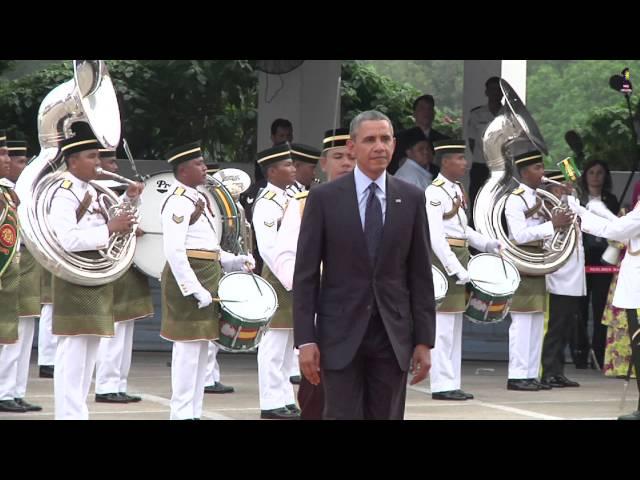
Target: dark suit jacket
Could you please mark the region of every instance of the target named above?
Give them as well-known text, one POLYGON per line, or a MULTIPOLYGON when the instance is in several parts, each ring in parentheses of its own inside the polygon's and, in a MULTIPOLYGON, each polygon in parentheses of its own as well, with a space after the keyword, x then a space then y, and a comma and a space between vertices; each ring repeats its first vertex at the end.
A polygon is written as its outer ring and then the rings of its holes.
POLYGON ((381 242, 375 267, 370 260, 358 208, 354 174, 351 173, 333 181, 316 187, 310 191, 303 214, 297 250, 293 288, 294 339, 296 346, 313 342, 319 345, 322 368, 337 370, 349 365, 364 337, 375 302, 401 370, 407 371, 415 344, 423 344, 433 348, 435 331, 435 307, 431 269, 429 237, 425 208, 424 192, 413 186, 387 175, 385 220, 381 242), (322 279, 319 273, 322 262, 322 279))

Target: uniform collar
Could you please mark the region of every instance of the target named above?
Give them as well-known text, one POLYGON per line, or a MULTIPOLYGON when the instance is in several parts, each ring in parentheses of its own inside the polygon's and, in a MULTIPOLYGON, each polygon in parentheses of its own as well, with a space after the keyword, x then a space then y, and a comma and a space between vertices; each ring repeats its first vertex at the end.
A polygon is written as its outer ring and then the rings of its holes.
POLYGON ((269 182, 268 182, 265 188, 265 192, 267 191, 271 191, 275 193, 276 193, 276 195, 281 197, 286 196, 286 192, 285 190, 280 188, 269 182))
POLYGON ((444 181, 444 185, 447 186, 454 188, 458 185, 458 183, 450 180, 441 173, 439 173, 436 179, 440 179, 440 180, 444 181))
POLYGON ((15 184, 9 179, 5 177, 1 178, 0 179, 0 185, 5 186, 9 188, 15 189, 15 184))
POLYGON ((531 195, 535 195, 537 190, 530 187, 523 183, 520 184, 521 188, 523 188, 525 192, 531 195))
POLYGON ((63 178, 70 180, 72 183, 72 190, 75 186, 75 188, 81 190, 79 191, 84 191, 88 189, 90 185, 89 183, 82 180, 77 177, 67 170, 63 175, 63 178))

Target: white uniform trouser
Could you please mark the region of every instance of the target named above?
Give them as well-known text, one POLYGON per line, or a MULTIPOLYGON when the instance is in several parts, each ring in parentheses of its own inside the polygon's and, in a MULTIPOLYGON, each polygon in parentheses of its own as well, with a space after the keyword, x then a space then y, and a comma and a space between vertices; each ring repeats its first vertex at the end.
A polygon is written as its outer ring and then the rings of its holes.
POLYGON ((54 365, 57 345, 57 336, 52 334, 52 324, 53 304, 42 304, 41 314, 39 322, 38 347, 38 365, 54 365))
POLYGON ((95 390, 96 394, 117 393, 119 392, 126 393, 127 389, 127 380, 131 364, 134 327, 135 321, 114 322, 114 337, 106 337, 101 339, 96 362, 96 381, 95 390))
POLYGON ((5 345, 0 352, 0 400, 11 400, 17 398, 24 398, 26 392, 29 370, 29 366, 34 334, 35 317, 21 317, 18 322, 18 341, 13 344, 5 345))
POLYGON ((461 351, 462 335, 463 313, 442 313, 436 312, 436 335, 435 346, 431 351, 431 358, 430 381, 432 393, 456 390, 460 389, 461 383, 461 351))
POLYGON ((75 336, 58 336, 58 345, 56 350, 54 378, 55 420, 88 420, 89 416, 87 401, 101 337, 92 335, 79 335, 75 336))
POLYGON ((201 415, 204 396, 204 387, 207 364, 208 346, 209 341, 201 341, 181 342, 175 341, 173 345, 171 373, 172 391, 170 420, 181 420, 199 418, 201 415))
POLYGON ((213 386, 220 381, 220 371, 219 364, 217 361, 217 354, 219 350, 218 345, 214 342, 210 340, 208 347, 208 351, 207 366, 205 380, 205 386, 213 386))
POLYGON ((295 403, 294 389, 289 379, 295 357, 293 346, 293 329, 269 329, 264 335, 259 345, 257 358, 258 364, 260 404, 261 410, 270 410, 284 407, 295 403))
POLYGON ((538 378, 542 351, 542 346, 544 330, 544 313, 540 312, 534 313, 517 313, 511 312, 512 321, 509 331, 509 356, 508 379, 517 379, 538 378))

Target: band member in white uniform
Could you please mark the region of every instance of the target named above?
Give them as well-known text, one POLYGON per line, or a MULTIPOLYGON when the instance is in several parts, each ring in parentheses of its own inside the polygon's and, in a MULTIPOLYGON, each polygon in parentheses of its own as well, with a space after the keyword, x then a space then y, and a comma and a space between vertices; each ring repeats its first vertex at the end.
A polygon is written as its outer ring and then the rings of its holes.
MULTIPOLYGON (((41 411, 42 407, 28 403, 24 399, 26 393, 35 325, 35 320, 40 314, 40 273, 42 269, 21 240, 19 258, 20 273, 18 295, 18 343, 5 346, 0 359, 0 400, 11 399, 28 411, 41 411)), ((7 145, 10 161, 10 169, 8 177, 3 180, 12 190, 27 162, 27 145, 25 141, 8 140, 7 145)))
MULTIPOLYGON (((627 313, 632 354, 632 364, 635 371, 637 386, 640 394, 640 328, 638 324, 637 311, 640 305, 640 202, 638 202, 630 212, 619 218, 612 218, 605 205, 600 201, 591 200, 588 205, 590 211, 579 205, 570 198, 569 203, 573 211, 581 217, 581 227, 583 231, 592 235, 620 242, 624 242, 627 246, 627 251, 620 265, 618 280, 612 303, 614 307, 625 309, 627 313)), ((619 417, 618 420, 640 420, 640 397, 637 408, 634 412, 619 417)))
POLYGON ((171 369, 172 394, 170 420, 188 420, 199 419, 202 413, 209 341, 217 339, 219 334, 218 308, 213 304, 223 267, 225 271, 251 270, 255 265, 253 257, 244 255, 235 256, 221 249, 214 223, 214 214, 207 196, 196 188, 206 183, 206 169, 199 141, 172 149, 167 155, 167 161, 172 165, 176 181, 161 210, 164 251, 167 261, 162 274, 162 312, 161 337, 173 342, 171 369))
MULTIPOLYGON (((509 360, 507 390, 530 391, 546 390, 552 388, 539 382, 539 375, 544 327, 544 318, 547 296, 544 276, 530 276, 520 272, 521 282, 513 297, 510 312, 512 320, 509 331, 509 360)), ((506 201, 505 214, 510 238, 522 248, 533 253, 542 253, 544 241, 552 238, 556 229, 567 227, 571 224, 573 216, 566 212, 558 212, 549 220, 543 217, 541 210, 542 204, 536 194, 536 189, 541 185, 544 174, 543 156, 529 141, 513 147, 515 151, 514 161, 522 183, 511 193, 506 201)))
POLYGON ((434 142, 435 157, 441 162, 441 171, 434 181, 425 189, 426 209, 429 225, 433 264, 448 276, 448 289, 446 299, 436 312, 436 341, 431 353, 432 361, 430 376, 432 400, 467 400, 475 397, 461 390, 461 360, 463 313, 466 309, 465 286, 470 280, 467 265, 469 258, 468 245, 483 252, 500 253, 500 242, 480 234, 468 225, 466 210, 468 206, 468 197, 459 181, 464 177, 467 166, 464 141, 451 139, 434 142))
POLYGON ((258 162, 263 170, 268 181, 267 185, 255 202, 252 220, 256 236, 257 246, 264 261, 262 276, 274 287, 278 300, 278 309, 270 322, 269 328, 263 336, 258 348, 258 368, 261 418, 274 419, 298 419, 300 412, 296 405, 293 387, 289 378, 295 357, 293 339, 292 296, 273 273, 275 266, 274 260, 277 249, 277 234, 290 197, 286 193, 286 188, 295 182, 295 172, 288 142, 258 153, 258 162))
MULTIPOLYGON (((153 305, 147 276, 132 266, 125 274, 114 282, 114 337, 101 339, 96 362, 95 401, 101 403, 133 403, 143 400, 140 396, 131 395, 127 394, 128 377, 131 364, 135 321, 146 318, 153 315, 153 305)), ((100 163, 103 170, 113 173, 118 173, 119 168, 117 163, 115 150, 105 149, 100 149, 100 163)), ((127 189, 127 185, 111 179, 107 176, 100 177, 96 182, 118 194, 127 189)), ((136 231, 136 236, 141 237, 144 233, 139 227, 136 231)), ((139 199, 137 201, 125 200, 139 207, 139 199)))
MULTIPOLYGON (((55 419, 88 419, 89 415, 86 399, 90 389, 100 338, 114 336, 113 283, 96 286, 86 286, 69 282, 54 275, 53 280, 53 334, 58 336, 58 346, 56 352, 54 380, 55 419)), ((68 252, 83 252, 83 255, 98 258, 98 250, 108 248, 112 233, 131 233, 136 217, 125 212, 108 220, 97 200, 97 191, 88 182, 96 179, 100 144, 87 123, 78 122, 72 125, 74 136, 61 142, 61 150, 68 168, 56 185, 51 204, 49 220, 62 248, 68 252)), ((128 188, 128 198, 135 202, 143 187, 138 184, 128 188)))

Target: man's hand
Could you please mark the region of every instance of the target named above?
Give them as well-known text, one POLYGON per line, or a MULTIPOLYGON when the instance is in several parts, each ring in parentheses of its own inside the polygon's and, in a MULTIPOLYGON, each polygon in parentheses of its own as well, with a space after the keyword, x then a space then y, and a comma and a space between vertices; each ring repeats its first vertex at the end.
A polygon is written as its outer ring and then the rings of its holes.
POLYGON ((135 235, 136 237, 140 237, 146 233, 142 229, 138 227, 136 230, 135 235))
POLYGON ((463 268, 463 270, 457 273, 456 275, 458 279, 456 282, 457 285, 463 285, 470 282, 471 280, 470 276, 467 270, 463 268))
POLYGON ((210 292, 203 288, 193 293, 193 295, 198 302, 198 308, 201 309, 208 307, 211 304, 213 300, 210 292))
POLYGON ((126 194, 131 200, 135 200, 141 195, 144 188, 144 184, 139 182, 135 182, 137 183, 132 184, 131 183, 127 189, 126 194))
POLYGON ((313 343, 299 347, 299 363, 301 372, 310 383, 314 385, 320 385, 320 353, 317 344, 313 343))
POLYGON ((123 214, 112 218, 107 224, 109 235, 113 233, 127 233, 131 232, 134 223, 136 223, 136 219, 134 215, 128 214, 123 214))
POLYGON ((551 221, 555 229, 563 228, 569 226, 573 221, 573 214, 569 211, 557 211, 552 214, 552 218, 551 221))
POLYGON ((498 240, 492 239, 486 243, 486 252, 491 253, 498 255, 499 255, 504 248, 504 245, 498 240))
POLYGON ((430 350, 426 345, 420 344, 415 346, 410 368, 410 372, 413 376, 410 382, 410 385, 414 385, 424 380, 427 376, 431 367, 431 359, 430 350))

